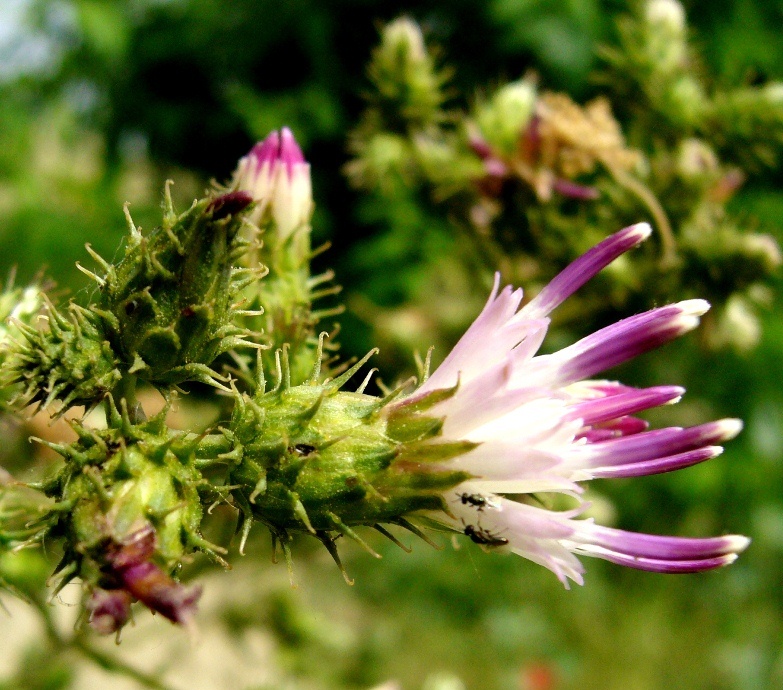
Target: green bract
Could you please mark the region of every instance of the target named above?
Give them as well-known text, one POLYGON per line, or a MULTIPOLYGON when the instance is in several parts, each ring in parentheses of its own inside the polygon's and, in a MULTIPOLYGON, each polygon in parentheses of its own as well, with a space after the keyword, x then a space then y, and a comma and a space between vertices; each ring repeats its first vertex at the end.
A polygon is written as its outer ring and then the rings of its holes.
POLYGON ((155 384, 170 384, 190 380, 213 381, 215 373, 207 368, 218 355, 245 343, 244 338, 253 334, 232 322, 233 301, 237 300, 247 272, 232 267, 244 248, 237 238, 244 211, 253 200, 248 194, 237 192, 198 201, 182 215, 175 214, 168 197, 162 226, 148 236, 142 235, 129 218, 130 232, 124 256, 115 266, 104 263, 105 276, 98 279, 101 292, 95 311, 100 315, 112 344, 130 372, 155 384))
POLYGON ((73 405, 92 405, 103 398, 121 379, 120 364, 105 334, 102 321, 95 313, 74 304, 69 305, 68 312, 63 314, 49 302, 46 321, 42 330, 17 321, 17 328, 22 337, 10 345, 2 371, 3 385, 21 384, 18 402, 24 405, 36 402, 47 408, 54 400, 61 401, 63 410, 73 405))
POLYGON ((381 522, 410 526, 403 517, 419 510, 449 511, 443 500, 443 492, 469 478, 466 473, 443 468, 439 463, 471 450, 476 445, 468 442, 439 443, 434 440, 439 434, 442 420, 413 411, 394 411, 389 399, 338 390, 354 369, 333 381, 321 384, 314 381, 295 387, 279 386, 271 391, 237 396, 230 427, 224 432, 232 448, 230 454, 235 465, 228 479, 248 530, 252 518, 265 524, 287 553, 291 531, 307 531, 319 538, 336 558, 333 543, 336 536, 345 535, 365 544, 352 528, 363 525, 383 530, 381 522))

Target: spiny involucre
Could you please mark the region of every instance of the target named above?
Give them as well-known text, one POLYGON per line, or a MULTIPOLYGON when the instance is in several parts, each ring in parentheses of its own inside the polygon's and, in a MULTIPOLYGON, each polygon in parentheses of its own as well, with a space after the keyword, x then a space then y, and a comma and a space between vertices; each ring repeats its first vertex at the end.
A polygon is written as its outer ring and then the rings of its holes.
POLYGON ((101 430, 90 429, 79 423, 72 424, 80 439, 72 444, 47 444, 65 458, 65 465, 56 476, 38 487, 55 501, 51 511, 57 520, 45 526, 46 536, 64 538, 64 555, 56 570, 58 591, 74 578, 80 578, 86 590, 86 604, 93 627, 104 634, 118 631, 130 618, 130 604, 135 599, 174 622, 186 624, 191 620, 200 591, 198 587, 186 588, 169 576, 196 551, 204 551, 219 560, 223 549, 210 545, 200 534, 203 492, 211 500, 220 495, 202 479, 195 456, 198 441, 167 428, 165 421, 168 406, 150 421, 138 424, 131 423, 125 400, 120 413, 110 398, 108 402, 108 428, 101 430))
POLYGON ((250 280, 256 280, 261 270, 234 266, 246 246, 237 234, 254 199, 244 192, 208 195, 182 214, 175 213, 167 188, 162 226, 145 235, 135 226, 126 210, 130 231, 121 260, 111 265, 87 247, 103 271, 101 276, 82 268, 100 287, 92 303, 85 307, 72 303, 64 310, 47 301, 44 317, 36 324, 17 324, 20 336, 8 345, 1 375, 6 385, 22 384, 19 404, 41 403, 45 408, 58 400, 61 413, 74 405, 96 405, 126 377, 132 375, 162 388, 192 380, 219 385, 220 373, 210 366, 218 356, 237 347, 254 346, 258 335, 235 322, 243 315, 241 291, 250 280))
POLYGON ((246 248, 238 234, 253 201, 249 194, 240 191, 211 196, 195 202, 187 212, 175 214, 167 191, 163 225, 148 236, 143 235, 128 217, 130 233, 124 255, 116 266, 101 262, 106 274, 97 278, 100 288, 100 298, 94 310, 103 320, 108 339, 131 373, 154 384, 174 384, 189 380, 214 381, 214 373, 209 367, 218 356, 236 347, 251 343, 244 339, 255 335, 234 323, 246 272, 233 267, 246 248))

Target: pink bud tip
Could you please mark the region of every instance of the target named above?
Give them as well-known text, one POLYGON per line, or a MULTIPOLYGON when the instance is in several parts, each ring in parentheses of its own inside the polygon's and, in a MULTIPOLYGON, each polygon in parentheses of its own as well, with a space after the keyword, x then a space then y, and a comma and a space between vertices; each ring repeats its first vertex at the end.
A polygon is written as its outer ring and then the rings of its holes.
POLYGON ((257 166, 260 167, 265 163, 273 164, 278 158, 280 151, 280 134, 275 130, 270 133, 264 140, 256 144, 251 150, 249 155, 254 158, 257 166))
POLYGON ((292 132, 289 128, 285 127, 281 131, 281 142, 279 155, 280 159, 287 167, 290 176, 292 173, 292 169, 295 164, 304 163, 305 159, 301 149, 297 143, 292 132))

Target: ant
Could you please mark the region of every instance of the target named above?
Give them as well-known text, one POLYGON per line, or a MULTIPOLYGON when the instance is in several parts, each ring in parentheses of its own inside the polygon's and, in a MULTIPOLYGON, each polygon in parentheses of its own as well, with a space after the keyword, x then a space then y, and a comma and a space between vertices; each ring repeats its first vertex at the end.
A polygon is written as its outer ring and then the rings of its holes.
POLYGON ((481 512, 485 507, 494 507, 492 501, 486 497, 479 494, 471 494, 467 492, 464 492, 458 495, 458 500, 464 505, 469 505, 477 508, 477 512, 481 512))
POLYGON ((494 535, 492 533, 477 526, 467 525, 464 530, 464 534, 470 538, 474 543, 487 546, 499 546, 506 545, 509 543, 508 539, 494 535))

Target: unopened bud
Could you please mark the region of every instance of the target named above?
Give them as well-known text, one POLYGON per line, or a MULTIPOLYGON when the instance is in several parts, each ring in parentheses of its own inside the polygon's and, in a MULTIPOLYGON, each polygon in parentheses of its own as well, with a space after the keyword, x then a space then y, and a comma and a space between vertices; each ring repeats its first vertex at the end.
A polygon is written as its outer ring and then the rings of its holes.
POLYGON ((476 116, 478 125, 484 138, 500 153, 512 155, 516 152, 521 135, 529 123, 533 114, 536 100, 536 88, 529 80, 520 80, 506 85, 495 93, 489 103, 482 105, 479 109, 476 116))
POLYGON ((271 220, 274 224, 274 235, 279 243, 283 243, 296 232, 308 224, 313 210, 313 205, 310 166, 306 161, 291 131, 284 127, 280 133, 274 131, 258 144, 240 161, 234 177, 238 190, 249 192, 256 205, 249 218, 258 225, 266 224, 271 220))
POLYGON ((400 17, 386 26, 383 31, 381 49, 393 54, 404 55, 409 62, 424 62, 428 58, 421 29, 414 21, 407 17, 400 17))
POLYGON ((762 89, 762 91, 768 102, 774 105, 779 106, 783 105, 783 82, 778 81, 774 81, 765 85, 762 89))
POLYGON ((442 85, 447 79, 447 74, 437 69, 432 55, 428 53, 420 27, 411 19, 402 17, 385 26, 382 31, 380 44, 373 52, 372 60, 368 72, 376 90, 374 97, 379 107, 378 113, 385 123, 385 128, 400 133, 410 126, 416 128, 425 127, 439 121, 442 116, 440 107, 444 99, 442 85))
POLYGON ((678 171, 685 179, 698 179, 708 175, 714 175, 717 171, 719 162, 713 149, 704 141, 693 138, 689 138, 682 141, 679 150, 677 160, 678 171))
POLYGON ((682 5, 676 0, 653 0, 646 5, 644 16, 645 21, 646 49, 650 63, 656 71, 666 73, 673 72, 682 66, 687 56, 686 33, 686 17, 682 5))

